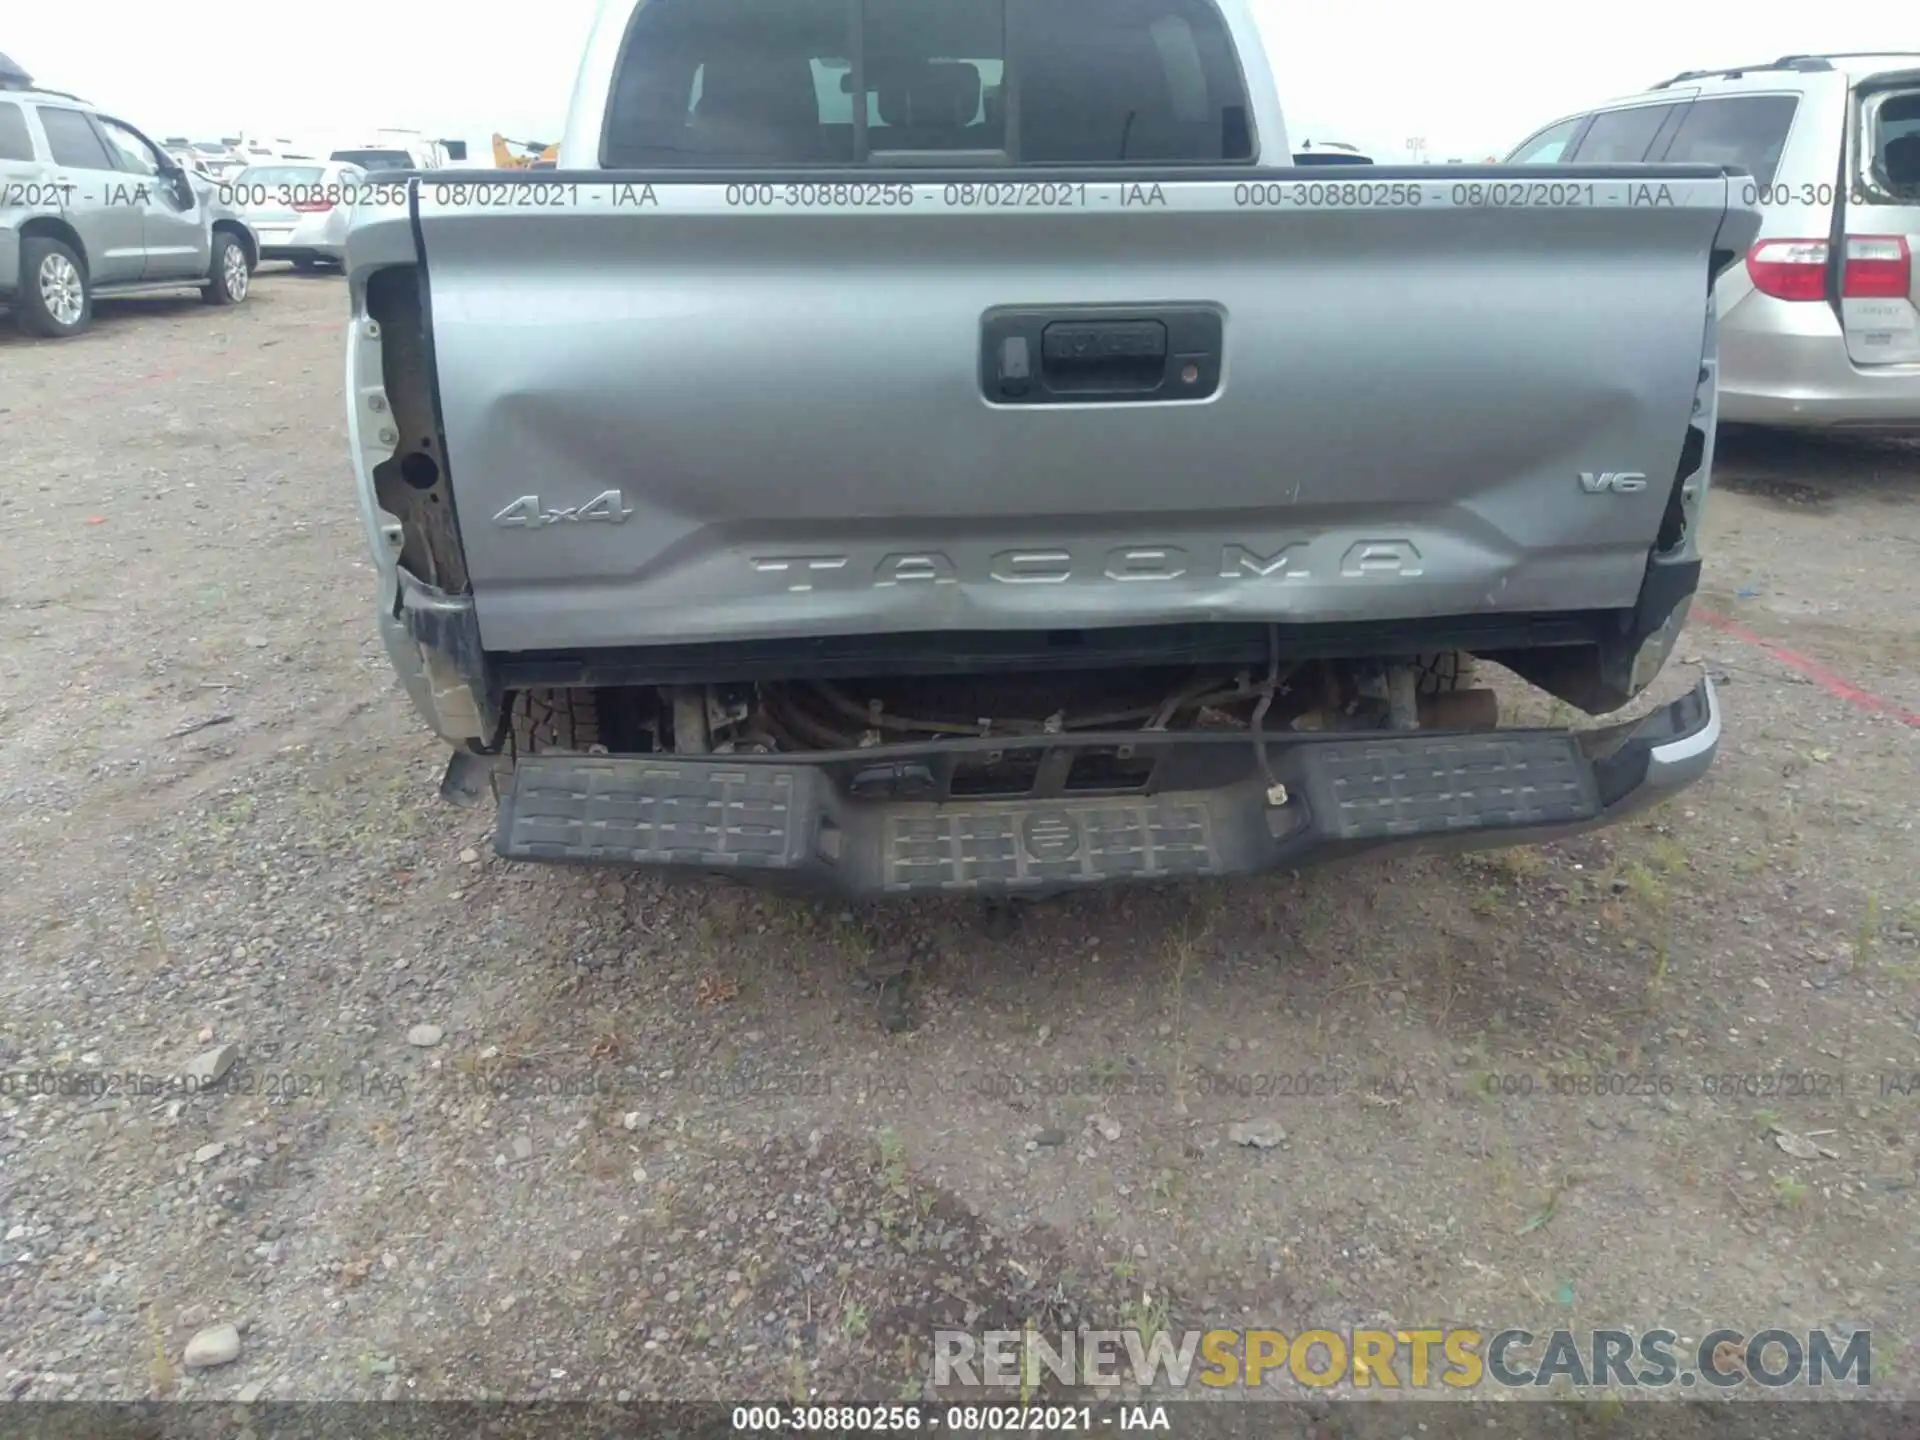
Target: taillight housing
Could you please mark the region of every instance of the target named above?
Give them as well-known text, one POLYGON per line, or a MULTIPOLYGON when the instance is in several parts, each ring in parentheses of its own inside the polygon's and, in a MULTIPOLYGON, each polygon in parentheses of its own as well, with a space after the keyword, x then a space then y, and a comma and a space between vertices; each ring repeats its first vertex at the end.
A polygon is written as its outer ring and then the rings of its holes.
MULTIPOLYGON (((1826 299, 1832 245, 1825 239, 1774 239, 1757 242, 1747 254, 1746 267, 1755 288, 1770 296, 1787 301, 1816 301, 1826 299)), ((1896 235, 1853 235, 1845 238, 1840 286, 1841 298, 1906 298, 1912 289, 1912 256, 1906 237, 1896 235)))
POLYGON ((1826 298, 1830 245, 1825 239, 1771 239, 1761 241, 1752 246, 1746 257, 1746 269, 1756 289, 1774 298, 1789 301, 1818 301, 1826 298))
POLYGON ((324 213, 334 208, 334 201, 327 199, 297 200, 291 207, 294 211, 302 213, 324 213))
POLYGON ((1847 236, 1841 292, 1843 298, 1907 298, 1912 288, 1911 254, 1905 236, 1847 236))

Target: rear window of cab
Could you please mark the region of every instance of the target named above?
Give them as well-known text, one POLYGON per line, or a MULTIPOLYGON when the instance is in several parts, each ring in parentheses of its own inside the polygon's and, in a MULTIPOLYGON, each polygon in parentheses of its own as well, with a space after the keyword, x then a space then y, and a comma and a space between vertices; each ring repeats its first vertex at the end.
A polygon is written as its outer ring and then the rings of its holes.
POLYGON ((715 168, 861 164, 883 156, 967 157, 978 164, 1218 164, 1251 161, 1254 147, 1246 90, 1230 32, 1212 0, 649 0, 633 14, 613 79, 601 155, 605 166, 715 168))

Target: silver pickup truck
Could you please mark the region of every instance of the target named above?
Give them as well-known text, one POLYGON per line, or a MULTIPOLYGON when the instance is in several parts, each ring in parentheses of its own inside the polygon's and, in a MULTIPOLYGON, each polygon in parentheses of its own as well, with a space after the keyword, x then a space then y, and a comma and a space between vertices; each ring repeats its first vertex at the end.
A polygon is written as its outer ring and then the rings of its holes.
POLYGON ((1624 708, 1667 662, 1695 589, 1716 416, 1713 279, 1745 252, 1759 225, 1738 173, 1716 166, 1296 168, 1261 42, 1245 0, 611 0, 589 41, 556 171, 418 174, 367 198, 347 242, 353 318, 345 372, 352 446, 388 650, 421 715, 456 749, 442 793, 475 804, 493 787, 504 857, 698 869, 861 894, 1053 892, 1096 884, 1251 872, 1399 848, 1527 843, 1614 821, 1701 776, 1721 733, 1709 683, 1638 720, 1584 730, 1500 728, 1495 693, 1472 684, 1476 656, 1595 716, 1624 708))

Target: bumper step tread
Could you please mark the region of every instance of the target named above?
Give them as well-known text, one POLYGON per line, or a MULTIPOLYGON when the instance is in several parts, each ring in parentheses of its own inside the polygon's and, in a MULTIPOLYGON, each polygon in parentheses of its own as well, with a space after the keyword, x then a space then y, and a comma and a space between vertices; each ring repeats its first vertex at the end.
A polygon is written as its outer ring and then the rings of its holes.
MULTIPOLYGON (((1060 892, 1112 881, 1170 880, 1252 873, 1426 842, 1475 848, 1574 833, 1692 782, 1713 758, 1720 722, 1711 688, 1703 682, 1695 693, 1598 741, 1561 730, 1273 738, 1269 748, 1275 774, 1265 775, 1250 743, 1224 736, 1158 737, 1166 756, 1154 774, 1177 776, 1151 792, 956 798, 855 796, 854 782, 874 767, 870 752, 790 759, 558 753, 521 757, 501 798, 495 843, 504 858, 776 874, 844 895, 1060 892), (1271 803, 1274 779, 1288 791, 1283 805, 1271 803)), ((1117 737, 1084 736, 990 743, 993 749, 1071 750, 1112 744, 1117 737)))
POLYGON ((1515 733, 1507 736, 1372 739, 1323 747, 1308 769, 1308 795, 1328 835, 1341 840, 1367 840, 1579 822, 1594 817, 1601 808, 1592 769, 1569 734, 1515 733))
POLYGON ((804 859, 804 833, 797 800, 796 768, 779 768, 681 762, 663 764, 644 757, 551 756, 522 759, 516 767, 509 806, 502 807, 499 852, 514 858, 642 864, 694 863, 744 868, 790 869, 804 859))
POLYGON ((1226 872, 1215 846, 1209 808, 1185 796, 1133 801, 991 802, 888 817, 882 857, 888 890, 969 890, 1055 883, 1082 884, 1105 880, 1187 878, 1226 872))

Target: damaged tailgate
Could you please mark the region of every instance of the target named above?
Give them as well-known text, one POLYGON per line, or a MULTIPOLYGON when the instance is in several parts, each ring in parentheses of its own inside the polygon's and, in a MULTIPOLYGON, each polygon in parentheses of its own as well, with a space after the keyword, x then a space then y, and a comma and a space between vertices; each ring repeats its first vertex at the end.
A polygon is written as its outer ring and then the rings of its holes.
POLYGON ((962 629, 1082 627, 1236 619, 1326 621, 1632 606, 1684 464, 1698 467, 1712 353, 1710 278, 1758 223, 1723 171, 1706 167, 1563 167, 1513 182, 1510 171, 1421 167, 1332 182, 1304 172, 1025 172, 1017 182, 966 171, 800 180, 791 175, 572 174, 413 184, 408 228, 424 259, 423 297, 449 476, 482 640, 488 651, 962 629))

